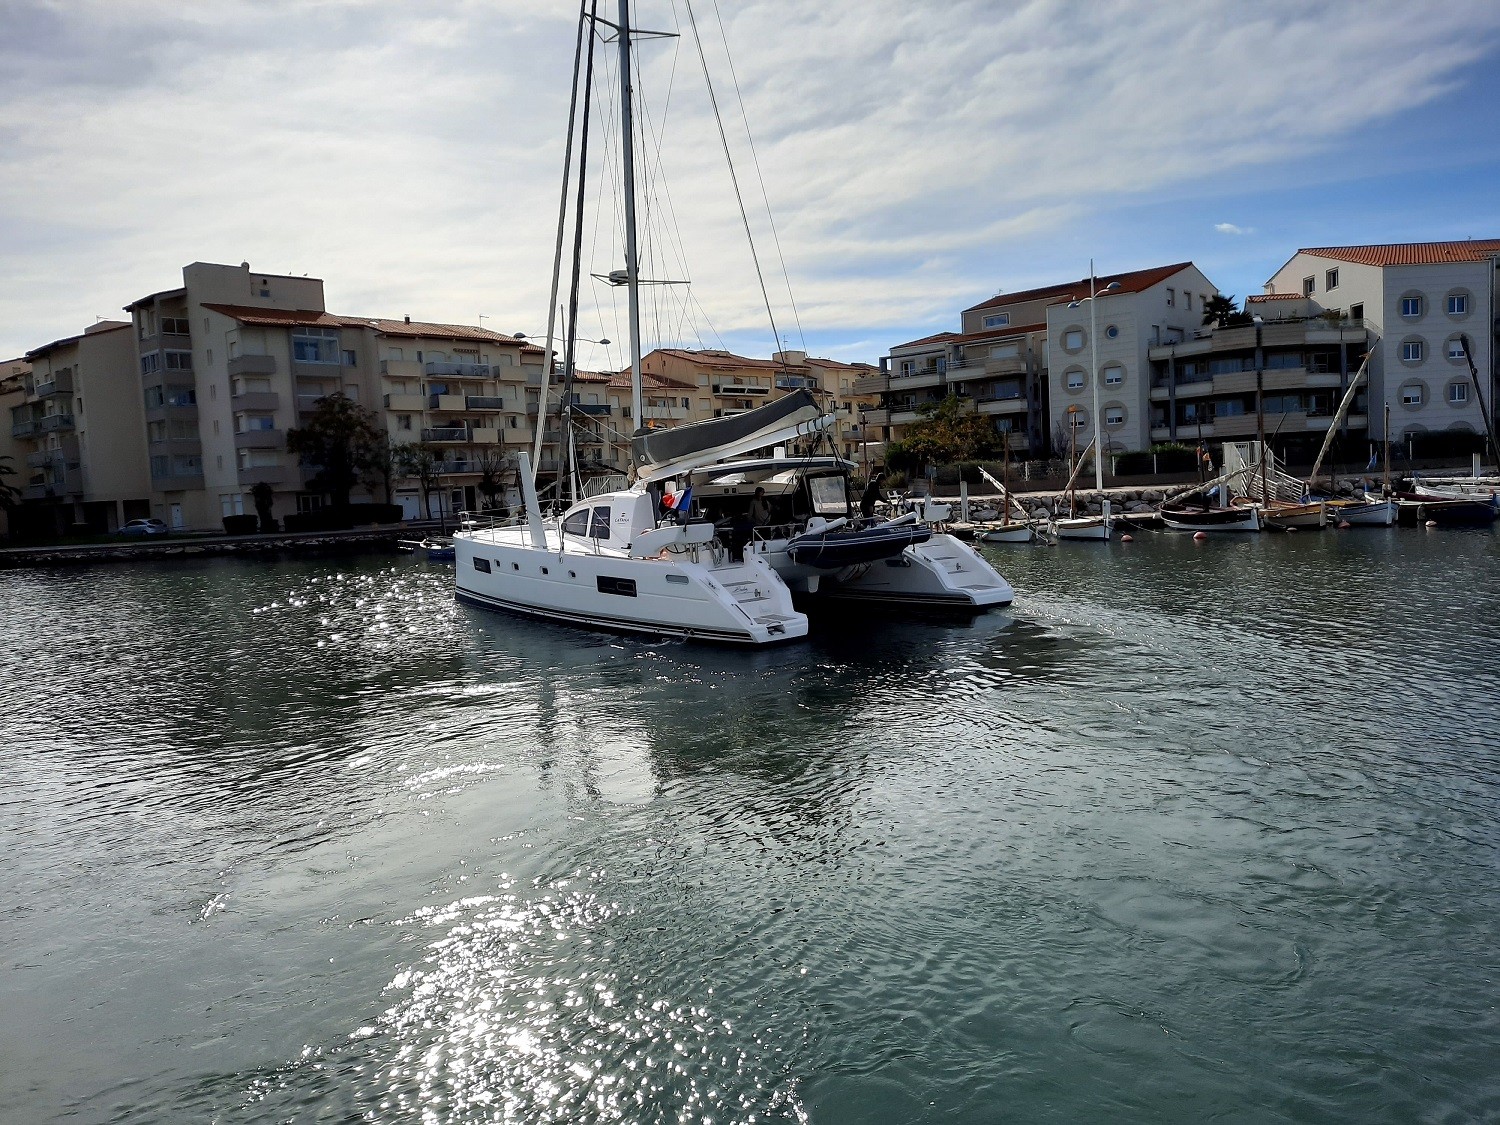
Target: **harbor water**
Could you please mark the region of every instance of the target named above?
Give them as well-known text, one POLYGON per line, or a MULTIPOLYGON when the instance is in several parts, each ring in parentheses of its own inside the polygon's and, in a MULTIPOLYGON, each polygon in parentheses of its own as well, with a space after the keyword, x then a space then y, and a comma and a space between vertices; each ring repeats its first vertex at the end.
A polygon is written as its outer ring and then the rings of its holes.
POLYGON ((856 618, 821 624, 809 641, 758 653, 612 638, 495 616, 454 604, 451 568, 409 558, 187 562, 8 573, 1 577, 5 701, 0 716, 0 1122, 747 1122, 1456 1122, 1500 1119, 1500 539, 1492 532, 1376 529, 1199 541, 1162 532, 1124 543, 991 550, 1019 594, 1014 609, 967 624, 856 618))

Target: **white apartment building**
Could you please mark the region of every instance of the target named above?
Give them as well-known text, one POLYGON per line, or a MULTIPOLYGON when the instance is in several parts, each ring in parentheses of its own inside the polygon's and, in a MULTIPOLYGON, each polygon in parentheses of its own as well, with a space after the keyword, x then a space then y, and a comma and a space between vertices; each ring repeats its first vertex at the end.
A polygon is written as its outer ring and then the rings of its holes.
POLYGON ((1011 451, 1033 457, 1086 445, 1094 438, 1090 377, 1098 380, 1105 449, 1116 453, 1150 448, 1150 347, 1189 336, 1201 323, 1204 305, 1218 290, 1190 261, 1157 267, 1094 277, 1099 339, 1091 340, 1090 278, 993 297, 961 312, 961 331, 941 333, 895 346, 882 361, 883 374, 855 384, 860 393, 881 393, 882 407, 865 413, 871 426, 886 426, 889 439, 899 439, 904 427, 921 417, 922 406, 954 394, 973 403, 977 412, 994 416, 997 431, 1009 431, 1011 451))
MULTIPOLYGON (((1266 295, 1303 297, 1314 314, 1331 314, 1364 325, 1370 347, 1368 428, 1371 438, 1383 438, 1383 407, 1391 407, 1391 440, 1409 443, 1420 456, 1423 443, 1442 453, 1440 435, 1480 435, 1486 428, 1460 338, 1467 336, 1489 409, 1494 410, 1496 272, 1500 267, 1500 239, 1455 242, 1369 245, 1299 249, 1266 283, 1266 295)), ((1269 310, 1282 302, 1258 301, 1255 308, 1269 310)))

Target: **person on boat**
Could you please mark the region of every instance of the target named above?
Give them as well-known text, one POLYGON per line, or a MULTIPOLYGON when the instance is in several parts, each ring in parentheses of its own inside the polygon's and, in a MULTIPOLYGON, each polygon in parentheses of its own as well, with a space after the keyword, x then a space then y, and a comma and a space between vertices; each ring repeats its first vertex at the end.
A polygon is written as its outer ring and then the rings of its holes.
POLYGON ((753 526, 764 526, 770 524, 772 515, 771 507, 766 495, 765 487, 757 487, 749 507, 749 515, 753 526))
POLYGON ((861 516, 866 520, 873 519, 876 513, 876 504, 880 497, 880 478, 872 478, 865 488, 860 501, 861 516))

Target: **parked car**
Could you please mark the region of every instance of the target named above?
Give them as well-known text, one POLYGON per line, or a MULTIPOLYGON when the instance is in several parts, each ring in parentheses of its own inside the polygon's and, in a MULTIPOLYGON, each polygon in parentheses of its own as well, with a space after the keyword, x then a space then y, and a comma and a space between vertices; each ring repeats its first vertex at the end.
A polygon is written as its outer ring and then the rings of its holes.
POLYGON ((164 535, 168 534, 168 529, 164 521, 154 518, 132 520, 123 525, 117 530, 116 535, 124 537, 143 537, 164 535))

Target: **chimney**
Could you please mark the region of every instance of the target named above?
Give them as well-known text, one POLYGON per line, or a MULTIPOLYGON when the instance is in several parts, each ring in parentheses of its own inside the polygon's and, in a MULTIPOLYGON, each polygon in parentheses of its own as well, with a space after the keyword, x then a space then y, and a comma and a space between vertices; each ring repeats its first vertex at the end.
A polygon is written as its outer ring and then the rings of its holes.
POLYGON ((404 318, 405 323, 408 325, 411 323, 411 319, 410 315, 406 315, 404 318))

